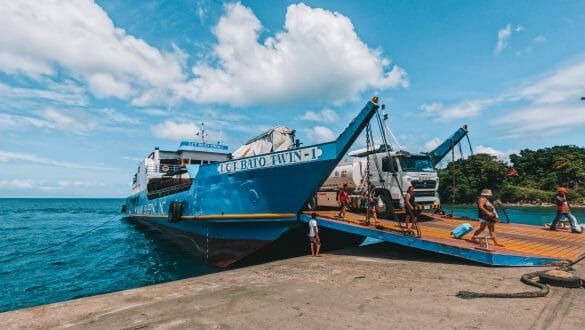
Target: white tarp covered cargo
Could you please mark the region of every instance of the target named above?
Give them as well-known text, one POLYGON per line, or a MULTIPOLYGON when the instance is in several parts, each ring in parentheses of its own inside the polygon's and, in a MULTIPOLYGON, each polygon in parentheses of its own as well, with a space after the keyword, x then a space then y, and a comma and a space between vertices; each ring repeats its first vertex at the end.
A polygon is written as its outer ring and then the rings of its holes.
POLYGON ((246 157, 263 154, 290 149, 294 146, 294 132, 296 131, 284 126, 278 126, 250 140, 232 153, 233 160, 234 159, 246 157))

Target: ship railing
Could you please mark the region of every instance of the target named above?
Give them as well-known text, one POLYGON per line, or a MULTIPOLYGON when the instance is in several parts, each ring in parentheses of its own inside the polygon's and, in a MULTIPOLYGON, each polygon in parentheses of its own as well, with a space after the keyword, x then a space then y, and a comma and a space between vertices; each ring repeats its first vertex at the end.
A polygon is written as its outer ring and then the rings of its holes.
POLYGON ((155 164, 151 164, 146 166, 146 169, 147 173, 166 173, 177 172, 183 166, 179 165, 155 164))

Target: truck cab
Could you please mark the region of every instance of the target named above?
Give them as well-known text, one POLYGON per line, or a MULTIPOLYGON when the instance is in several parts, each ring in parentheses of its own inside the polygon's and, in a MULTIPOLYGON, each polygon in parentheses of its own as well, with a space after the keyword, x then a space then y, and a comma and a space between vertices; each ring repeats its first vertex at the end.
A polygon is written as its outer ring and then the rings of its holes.
POLYGON ((355 150, 348 153, 349 158, 342 160, 310 202, 307 208, 312 209, 323 207, 339 207, 336 198, 336 192, 343 184, 347 184, 353 206, 359 208, 361 192, 366 189, 366 183, 373 184, 376 189, 376 194, 379 198, 378 203, 379 214, 386 214, 390 202, 395 212, 405 212, 404 196, 409 186, 413 186, 417 208, 423 210, 440 210, 440 201, 438 191, 439 182, 436 165, 469 133, 465 124, 433 150, 427 153, 412 153, 403 150, 394 151, 390 145, 379 145, 368 148, 355 150))
POLYGON ((420 209, 440 209, 440 202, 438 194, 438 175, 428 155, 422 154, 413 154, 403 151, 396 152, 379 153, 375 155, 369 155, 370 161, 370 182, 376 186, 379 195, 386 195, 383 190, 388 191, 394 210, 404 210, 405 204, 403 196, 409 186, 413 186, 415 199, 420 209), (392 178, 396 174, 396 179, 392 178))

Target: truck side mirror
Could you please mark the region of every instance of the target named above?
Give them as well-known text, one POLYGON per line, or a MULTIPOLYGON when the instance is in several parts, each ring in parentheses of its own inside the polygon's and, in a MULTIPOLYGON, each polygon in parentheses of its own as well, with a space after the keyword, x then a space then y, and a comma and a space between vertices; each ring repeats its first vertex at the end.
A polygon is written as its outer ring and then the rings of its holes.
POLYGON ((389 157, 384 157, 382 160, 382 170, 385 172, 396 173, 397 171, 396 165, 394 159, 389 157))

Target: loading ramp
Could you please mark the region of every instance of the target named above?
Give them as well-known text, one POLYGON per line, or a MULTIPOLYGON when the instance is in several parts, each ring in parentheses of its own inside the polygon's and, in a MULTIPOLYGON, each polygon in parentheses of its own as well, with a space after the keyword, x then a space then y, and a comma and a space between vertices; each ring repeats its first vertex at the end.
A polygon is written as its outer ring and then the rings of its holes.
MULTIPOLYGON (((466 222, 478 229, 479 223, 471 219, 466 219, 430 214, 424 216, 427 220, 419 222, 421 237, 408 236, 403 234, 399 225, 393 221, 381 219, 377 225, 365 225, 364 214, 346 213, 345 221, 336 217, 338 211, 318 211, 317 221, 319 226, 325 227, 336 230, 369 237, 392 243, 419 249, 453 256, 485 264, 497 266, 543 266, 568 264, 579 260, 585 256, 585 234, 574 234, 564 231, 548 231, 543 227, 511 223, 496 223, 496 233, 499 241, 504 247, 490 245, 491 251, 482 250, 479 244, 471 240, 473 231, 458 239, 451 236, 451 231, 460 224, 466 222)), ((312 211, 299 214, 300 221, 306 222, 310 220, 312 211)))

